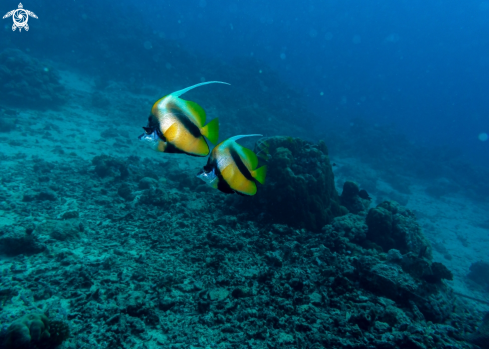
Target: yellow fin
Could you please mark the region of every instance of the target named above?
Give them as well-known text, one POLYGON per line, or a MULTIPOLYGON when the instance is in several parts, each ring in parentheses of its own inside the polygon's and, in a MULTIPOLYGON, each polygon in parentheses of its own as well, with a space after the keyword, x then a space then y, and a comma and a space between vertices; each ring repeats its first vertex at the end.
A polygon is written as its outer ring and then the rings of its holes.
POLYGON ((206 114, 204 110, 201 106, 196 103, 191 101, 181 100, 186 106, 188 110, 198 124, 198 127, 203 127, 201 126, 205 125, 206 119, 206 114))
POLYGON ((215 144, 218 142, 219 134, 219 122, 217 118, 211 121, 201 129, 201 134, 208 138, 211 143, 215 144))
POLYGON ((202 136, 198 138, 191 138, 187 137, 180 140, 174 144, 178 149, 190 155, 203 157, 208 155, 210 151, 209 146, 205 140, 202 136))
POLYGON ((267 172, 267 166, 265 165, 253 171, 251 171, 251 175, 260 183, 263 184, 265 183, 265 179, 267 172))

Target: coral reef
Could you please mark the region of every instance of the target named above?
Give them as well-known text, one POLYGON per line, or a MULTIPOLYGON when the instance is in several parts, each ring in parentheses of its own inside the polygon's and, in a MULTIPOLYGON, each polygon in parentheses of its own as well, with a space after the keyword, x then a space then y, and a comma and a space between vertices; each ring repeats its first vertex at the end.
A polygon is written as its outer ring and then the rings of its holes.
MULTIPOLYGON (((364 214, 349 213, 332 218, 318 230, 301 228, 282 222, 271 222, 269 213, 260 218, 242 208, 238 211, 236 197, 223 195, 214 191, 189 190, 201 184, 183 176, 172 177, 179 169, 165 160, 138 161, 133 158, 98 157, 92 162, 75 159, 69 168, 62 163, 25 162, 7 175, 0 175, 12 187, 23 185, 33 187, 39 180, 32 174, 34 167, 59 186, 57 192, 69 192, 71 197, 33 205, 18 196, 5 210, 20 215, 28 209, 29 217, 23 217, 21 222, 31 233, 39 234, 48 248, 45 253, 18 255, 8 259, 0 259, 2 278, 0 323, 6 324, 40 309, 49 311, 49 318, 69 324, 70 338, 64 344, 67 348, 206 347, 233 347, 237 346, 283 348, 317 347, 386 348, 471 348, 462 336, 475 330, 478 319, 456 302, 453 293, 441 277, 448 276, 445 270, 430 260, 428 250, 379 252, 368 245, 369 227, 364 214), (123 184, 133 194, 132 202, 120 194, 123 184), (426 276, 435 269, 441 275, 438 280, 430 280, 426 276), (36 219, 45 216, 59 219, 36 219), (97 165, 105 167, 103 171, 97 170, 97 165)), ((391 219, 406 234, 422 234, 405 208, 389 203, 391 219)), ((324 152, 307 143, 297 142, 304 159, 308 159, 316 177, 320 177, 325 165, 324 152)), ((281 146, 269 151, 279 161, 302 161, 289 155, 298 150, 278 150, 281 146)), ((65 337, 67 326, 55 326, 49 321, 50 339, 65 337)), ((278 187, 280 178, 272 177, 270 185, 278 187)))
POLYGON ((346 213, 346 209, 340 207, 338 195, 334 186, 334 177, 329 160, 327 148, 323 141, 315 145, 298 138, 286 137, 273 137, 266 139, 269 154, 267 179, 265 185, 260 187, 256 196, 242 201, 240 206, 251 212, 264 213, 267 220, 274 223, 285 224, 295 227, 304 228, 318 231, 326 224, 331 222, 333 218, 346 213))
POLYGON ((367 239, 379 246, 386 252, 391 249, 397 249, 403 254, 411 252, 417 255, 421 254, 431 261, 432 255, 432 250, 431 245, 422 232, 420 227, 416 220, 414 213, 395 202, 389 201, 385 201, 374 208, 370 209, 366 221, 368 226, 367 239))
POLYGON ((5 49, 0 54, 0 81, 2 81, 0 88, 0 102, 11 105, 21 107, 41 108, 46 107, 52 108, 63 103, 66 96, 64 87, 60 84, 57 72, 49 64, 43 63, 17 49, 5 49))

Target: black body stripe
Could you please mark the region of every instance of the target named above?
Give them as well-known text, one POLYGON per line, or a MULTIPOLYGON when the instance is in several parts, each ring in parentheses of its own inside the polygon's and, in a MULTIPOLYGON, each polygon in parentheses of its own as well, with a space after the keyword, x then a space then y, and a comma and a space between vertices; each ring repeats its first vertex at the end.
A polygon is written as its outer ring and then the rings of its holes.
POLYGON ((230 194, 237 193, 236 191, 232 189, 226 181, 220 179, 218 183, 218 185, 217 189, 224 193, 230 194))
POLYGON ((230 153, 234 162, 238 168, 240 172, 244 175, 246 179, 250 180, 254 180, 251 174, 248 169, 235 149, 231 146, 230 148, 229 146, 230 153))
POLYGON ((193 137, 198 138, 202 136, 199 127, 195 125, 185 113, 175 106, 168 106, 168 111, 176 117, 181 123, 190 133, 193 137))
POLYGON ((167 142, 166 144, 165 153, 175 153, 186 154, 190 156, 198 157, 202 157, 201 155, 197 155, 180 150, 171 143, 167 142))

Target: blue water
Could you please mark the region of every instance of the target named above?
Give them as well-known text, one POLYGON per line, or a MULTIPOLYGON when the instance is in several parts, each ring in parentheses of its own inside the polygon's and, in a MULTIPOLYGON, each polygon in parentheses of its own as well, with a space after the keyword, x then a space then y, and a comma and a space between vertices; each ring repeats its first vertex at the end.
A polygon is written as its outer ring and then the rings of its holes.
POLYGON ((316 122, 327 127, 349 123, 353 117, 361 117, 379 124, 394 124, 411 139, 429 145, 449 145, 462 151, 464 155, 480 163, 487 163, 489 152, 489 142, 483 143, 477 138, 480 133, 489 132, 489 100, 487 96, 489 77, 489 2, 479 1, 319 1, 213 1, 198 0, 156 4, 150 1, 138 2, 142 12, 148 15, 148 19, 154 29, 196 51, 225 60, 243 56, 254 56, 273 68, 294 87, 304 93, 317 115, 316 122))
MULTIPOLYGON (((489 101, 487 94, 489 75, 489 1, 401 1, 397 2, 385 1, 364 2, 350 1, 229 1, 185 0, 176 2, 139 1, 109 2, 40 1, 25 5, 35 7, 40 20, 32 25, 34 29, 20 41, 11 41, 10 22, 5 21, 2 41, 20 48, 36 50, 48 57, 64 56, 80 67, 93 69, 113 62, 101 62, 104 53, 94 44, 107 43, 107 51, 119 49, 137 62, 139 57, 156 54, 157 46, 147 50, 143 45, 152 36, 176 41, 181 47, 200 55, 230 63, 237 58, 251 57, 263 62, 267 69, 271 69, 305 97, 315 115, 314 126, 328 129, 348 125, 355 118, 363 118, 378 125, 394 125, 410 139, 431 146, 449 146, 462 152, 463 156, 480 164, 486 164, 489 152, 489 142, 480 142, 478 135, 489 132, 489 101), (132 36, 133 44, 121 47, 112 39, 122 35, 132 36)), ((117 71, 121 78, 131 76, 131 67, 127 65, 127 75, 117 71)), ((161 62, 156 69, 165 70, 161 62)))

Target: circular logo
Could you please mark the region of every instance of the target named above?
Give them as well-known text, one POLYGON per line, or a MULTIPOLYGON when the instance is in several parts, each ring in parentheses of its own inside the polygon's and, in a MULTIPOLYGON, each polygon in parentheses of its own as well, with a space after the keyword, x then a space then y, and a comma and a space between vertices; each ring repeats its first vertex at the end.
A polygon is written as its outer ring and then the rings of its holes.
POLYGON ((18 9, 14 12, 13 16, 13 20, 16 26, 20 27, 24 27, 27 24, 28 18, 29 17, 27 13, 24 9, 18 9))

